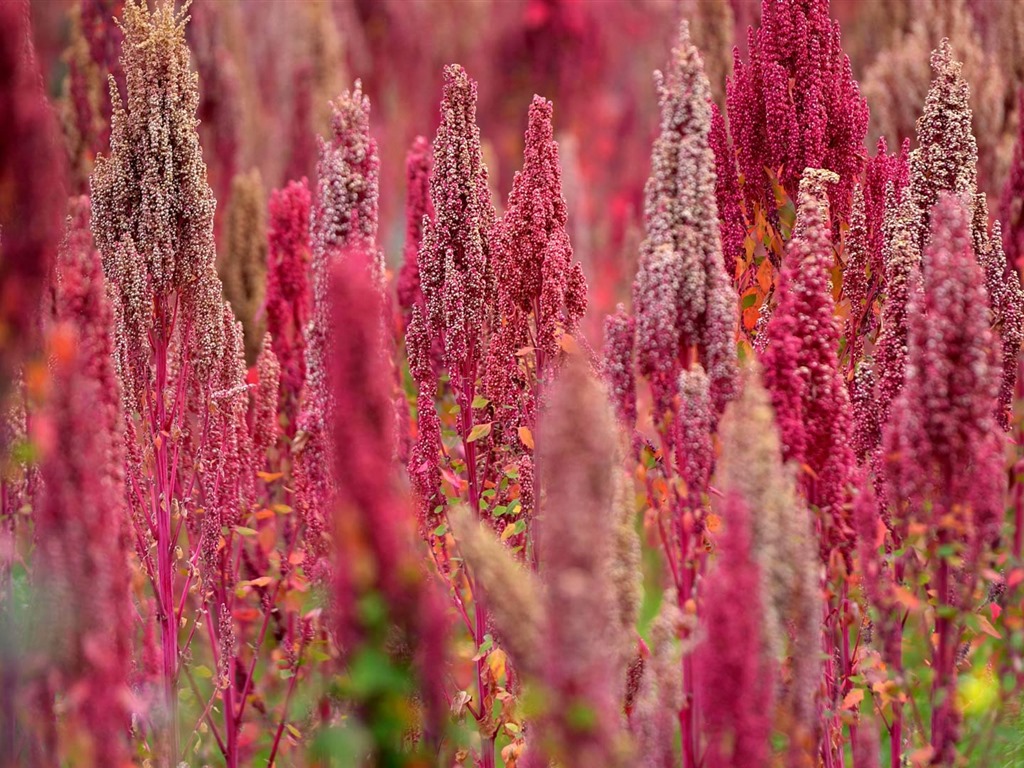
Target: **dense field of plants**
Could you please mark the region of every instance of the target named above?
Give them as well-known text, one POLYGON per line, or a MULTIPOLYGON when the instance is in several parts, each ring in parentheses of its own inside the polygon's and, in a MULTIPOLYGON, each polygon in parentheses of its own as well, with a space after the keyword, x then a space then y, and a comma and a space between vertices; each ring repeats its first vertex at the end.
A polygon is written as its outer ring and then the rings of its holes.
POLYGON ((1024 1, 1012 0, 615 0, 266 0, 0 0, 0 766, 475 766, 479 768, 900 768, 904 766, 1024 766, 1024 288, 1024 1))

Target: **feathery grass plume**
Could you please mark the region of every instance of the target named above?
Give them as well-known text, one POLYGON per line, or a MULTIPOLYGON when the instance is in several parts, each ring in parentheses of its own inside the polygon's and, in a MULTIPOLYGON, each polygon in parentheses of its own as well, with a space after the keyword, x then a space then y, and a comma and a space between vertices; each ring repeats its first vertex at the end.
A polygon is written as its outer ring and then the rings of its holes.
POLYGON ((46 99, 32 44, 29 3, 14 0, 0 4, 0 189, 6 190, 4 204, 0 208, 0 335, 3 341, 0 357, 0 396, 6 392, 15 370, 37 335, 39 298, 56 253, 65 198, 63 158, 55 117, 46 99))
POLYGON ((838 175, 829 185, 829 198, 836 220, 844 220, 849 212, 853 185, 862 168, 869 113, 842 47, 839 24, 829 18, 829 0, 763 0, 760 27, 748 30, 748 62, 741 61, 736 50, 733 77, 729 82, 727 100, 730 129, 737 151, 749 210, 757 205, 767 212, 775 211, 774 195, 765 169, 778 173, 782 186, 793 197, 805 168, 826 168, 838 175))
POLYGON ((433 167, 433 157, 430 143, 425 137, 417 136, 406 156, 406 195, 405 214, 406 222, 402 264, 397 283, 397 294, 398 304, 402 312, 403 326, 407 326, 410 320, 413 305, 425 306, 420 283, 418 256, 424 233, 424 220, 432 222, 434 218, 434 210, 430 195, 430 179, 433 167))
POLYGON ((681 679, 678 673, 681 661, 681 654, 677 639, 682 618, 675 593, 669 590, 662 597, 660 610, 650 629, 651 654, 645 665, 640 682, 635 709, 630 719, 630 727, 637 745, 638 765, 644 768, 675 768, 678 764, 678 752, 675 748, 678 721, 677 714, 682 705, 681 679))
POLYGON ((769 655, 764 623, 760 619, 763 592, 761 572, 755 554, 750 512, 743 497, 738 492, 727 492, 721 509, 725 530, 719 540, 718 555, 703 587, 703 609, 701 619, 705 637, 695 652, 699 694, 701 698, 704 726, 708 744, 704 759, 709 768, 741 768, 766 764, 769 756, 776 673, 774 660, 769 655))
POLYGON ((717 104, 711 104, 712 119, 709 143, 715 155, 715 188, 724 263, 726 274, 731 278, 735 277, 736 265, 745 252, 746 224, 742 208, 743 200, 740 189, 735 153, 727 131, 722 113, 717 104))
POLYGON ((430 182, 431 200, 437 217, 425 230, 418 260, 421 286, 426 306, 424 320, 429 336, 443 339, 444 363, 450 373, 474 368, 482 359, 484 330, 490 319, 491 310, 487 299, 494 293, 495 279, 491 262, 491 233, 495 215, 490 199, 476 118, 477 86, 459 65, 445 67, 445 81, 441 109, 441 121, 433 145, 434 169, 430 182))
POLYGON ((544 672, 545 646, 545 607, 543 583, 534 572, 528 570, 488 527, 482 525, 467 508, 453 507, 448 514, 462 556, 472 572, 474 581, 486 597, 488 615, 493 620, 497 638, 501 645, 507 649, 518 671, 530 679, 541 680, 544 672))
POLYGON ((1002 521, 1005 480, 1003 469, 1003 436, 994 418, 999 389, 996 341, 989 327, 989 311, 982 268, 978 265, 972 248, 970 200, 944 193, 931 211, 929 243, 923 253, 923 289, 914 294, 910 310, 906 380, 885 431, 889 495, 896 505, 896 524, 920 523, 924 532, 923 546, 929 555, 920 564, 937 593, 935 637, 932 655, 933 703, 931 743, 936 761, 951 763, 955 758, 960 719, 955 706, 956 658, 963 628, 962 611, 969 611, 978 571, 983 568, 1002 521), (953 550, 960 564, 955 568, 944 546, 953 550))
POLYGON ((614 314, 606 316, 604 326, 604 346, 602 358, 602 373, 618 418, 624 429, 631 433, 636 428, 637 412, 637 399, 634 364, 635 320, 620 302, 614 314))
POLYGON ((808 168, 801 182, 797 219, 793 237, 789 242, 778 289, 778 304, 767 326, 768 345, 762 354, 765 384, 771 393, 778 420, 785 459, 803 468, 799 484, 807 500, 823 512, 821 551, 824 561, 832 549, 848 545, 850 533, 844 510, 846 488, 854 459, 849 443, 851 412, 848 392, 838 368, 837 350, 839 338, 831 287, 832 245, 825 185, 836 181, 834 172, 808 168))
POLYGON ((40 646, 50 668, 45 683, 50 696, 60 695, 61 742, 52 757, 108 765, 125 765, 130 756, 127 740, 131 703, 129 683, 132 627, 128 549, 119 393, 113 370, 112 314, 104 293, 101 264, 89 231, 89 207, 86 197, 74 201, 65 240, 58 257, 55 317, 48 331, 53 380, 45 400, 32 419, 41 453, 42 490, 33 515, 37 548, 33 557, 34 580, 42 601, 37 619, 40 646))
POLYGON ((311 310, 311 303, 308 273, 311 252, 309 223, 311 202, 307 179, 290 181, 285 187, 272 191, 269 203, 268 258, 266 301, 267 329, 272 338, 274 352, 281 365, 282 400, 288 421, 288 435, 295 435, 298 401, 305 382, 305 333, 311 310))
POLYGON ((725 493, 740 500, 751 515, 752 545, 760 569, 763 635, 775 659, 789 656, 790 680, 780 703, 793 750, 813 751, 817 731, 815 701, 821 664, 818 654, 819 627, 822 609, 812 514, 797 494, 793 466, 783 464, 783 451, 769 394, 762 384, 757 364, 744 372, 740 397, 727 408, 720 425, 722 451, 717 466, 717 486, 725 493))
POLYGON ((915 235, 918 247, 923 249, 930 231, 930 216, 933 207, 943 192, 968 195, 972 214, 977 184, 978 148, 972 129, 972 114, 970 104, 970 88, 963 75, 963 64, 956 60, 949 40, 944 38, 931 55, 931 66, 934 76, 925 101, 923 113, 917 122, 917 147, 909 155, 910 172, 909 193, 921 215, 915 235))
MULTIPOLYGON (((1013 150, 1012 160, 1000 200, 999 217, 1003 227, 1003 247, 1010 267, 1019 272, 1024 264, 1024 120, 1018 119, 1018 129, 1013 150)), ((1024 87, 1020 87, 1017 95, 1018 115, 1024 115, 1024 87)))
POLYGON ((267 242, 264 192, 260 172, 254 168, 247 173, 236 175, 231 184, 232 189, 227 214, 227 229, 224 255, 218 261, 218 271, 224 287, 224 293, 244 331, 245 341, 245 359, 252 364, 259 353, 265 325, 263 310, 267 279, 267 242))
POLYGON ((619 690, 626 671, 616 653, 607 652, 609 639, 618 649, 622 641, 609 635, 619 626, 619 608, 608 568, 616 543, 616 478, 619 471, 615 454, 607 449, 617 443, 616 423, 602 386, 591 376, 583 360, 573 356, 566 361, 550 392, 544 417, 540 422, 539 463, 545 495, 543 511, 539 521, 538 543, 546 594, 544 681, 549 689, 549 706, 537 726, 537 738, 530 746, 565 766, 622 765, 623 752, 619 690))
POLYGON ((682 22, 667 76, 655 73, 661 112, 660 133, 652 147, 652 171, 645 188, 645 238, 641 246, 640 265, 633 288, 639 370, 651 383, 659 420, 664 419, 676 394, 678 372, 698 360, 709 374, 713 404, 719 413, 735 393, 736 373, 734 341, 738 302, 724 267, 715 193, 715 157, 709 142, 711 119, 708 83, 699 53, 690 41, 688 25, 682 22))
POLYGON ((382 280, 383 266, 376 249, 379 162, 376 143, 369 131, 370 100, 363 94, 360 81, 356 81, 354 90, 345 92, 333 106, 330 138, 319 140, 318 178, 311 216, 312 270, 312 294, 311 317, 306 329, 305 369, 306 375, 298 424, 300 447, 296 448, 294 469, 295 501, 305 526, 311 554, 325 567, 327 519, 332 494, 330 445, 324 430, 324 420, 330 412, 332 394, 326 382, 336 334, 330 324, 329 291, 332 267, 353 248, 378 257, 373 266, 375 274, 382 280))
POLYGON ((620 641, 620 683, 615 700, 625 703, 628 693, 628 667, 636 659, 637 647, 637 624, 643 599, 643 578, 641 541, 636 524, 636 507, 632 477, 628 472, 620 469, 616 474, 615 493, 613 506, 614 522, 613 546, 607 567, 607 571, 615 592, 616 616, 617 621, 612 636, 620 641))
MULTIPOLYGON (((413 669, 417 690, 427 708, 426 733, 440 736, 445 649, 446 615, 414 551, 415 530, 413 506, 401 486, 395 455, 395 422, 390 394, 393 377, 388 353, 384 296, 376 279, 376 251, 355 248, 331 265, 327 293, 332 328, 345 329, 333 342, 327 375, 329 412, 323 415, 329 430, 333 498, 335 555, 335 590, 339 639, 351 670, 383 652, 392 667, 413 669)), ((380 725, 397 704, 401 689, 379 698, 369 694, 358 703, 367 725, 380 725)), ((394 730, 375 733, 374 749, 378 762, 389 765, 402 751, 402 739, 409 724, 401 724, 394 730)))

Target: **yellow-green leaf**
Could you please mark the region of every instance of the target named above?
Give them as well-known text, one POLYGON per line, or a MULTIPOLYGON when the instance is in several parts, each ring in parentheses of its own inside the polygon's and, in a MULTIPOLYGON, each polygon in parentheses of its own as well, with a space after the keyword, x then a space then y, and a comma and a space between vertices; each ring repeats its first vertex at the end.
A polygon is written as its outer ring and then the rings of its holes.
POLYGON ((491 424, 489 421, 488 423, 478 424, 473 427, 467 439, 467 442, 471 443, 489 435, 491 431, 491 424))

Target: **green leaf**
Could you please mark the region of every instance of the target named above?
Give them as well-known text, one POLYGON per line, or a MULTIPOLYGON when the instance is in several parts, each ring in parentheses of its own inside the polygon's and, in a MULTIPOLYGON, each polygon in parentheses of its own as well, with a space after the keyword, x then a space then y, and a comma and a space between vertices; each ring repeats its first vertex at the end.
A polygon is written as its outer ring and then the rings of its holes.
POLYGON ((477 653, 472 660, 477 661, 483 658, 490 651, 493 646, 493 636, 489 633, 485 635, 484 641, 480 645, 477 653))
POLYGON ((434 532, 433 532, 435 536, 443 536, 447 533, 448 527, 446 523, 442 523, 435 528, 434 532))
POLYGON ((491 431, 491 424, 489 421, 488 423, 478 424, 473 427, 467 439, 469 444, 489 435, 491 431))
POLYGON ((472 401, 472 407, 475 409, 481 409, 486 407, 490 403, 489 399, 486 398, 478 394, 472 401))
POLYGON ((212 671, 207 667, 203 665, 198 665, 192 668, 193 673, 198 677, 205 679, 212 679, 212 671))
POLYGON ((242 526, 235 526, 235 531, 243 536, 254 536, 258 535, 258 531, 254 529, 242 526))

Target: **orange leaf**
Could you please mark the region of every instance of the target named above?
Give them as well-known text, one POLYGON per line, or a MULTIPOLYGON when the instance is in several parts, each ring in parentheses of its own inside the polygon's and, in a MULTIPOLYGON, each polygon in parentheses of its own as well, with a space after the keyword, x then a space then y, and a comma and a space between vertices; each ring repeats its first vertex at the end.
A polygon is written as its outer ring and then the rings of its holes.
POLYGON ((980 626, 983 632, 997 639, 1002 639, 1001 635, 993 626, 988 619, 981 615, 978 616, 980 626))
POLYGON ((534 448, 534 441, 531 430, 525 426, 519 426, 518 431, 519 439, 528 449, 533 450, 534 448))
POLYGON ((843 700, 842 707, 845 709, 856 710, 864 698, 864 690, 860 688, 854 688, 847 693, 843 700))

